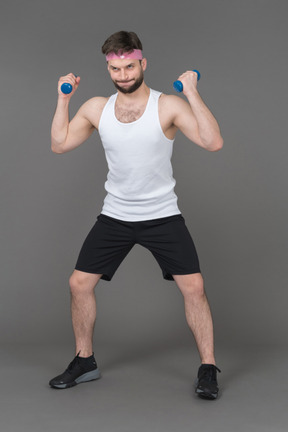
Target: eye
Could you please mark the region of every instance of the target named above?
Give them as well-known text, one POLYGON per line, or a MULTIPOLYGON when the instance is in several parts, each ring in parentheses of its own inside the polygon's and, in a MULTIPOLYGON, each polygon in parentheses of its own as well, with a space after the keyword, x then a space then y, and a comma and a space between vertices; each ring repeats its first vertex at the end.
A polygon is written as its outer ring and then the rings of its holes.
POLYGON ((128 69, 132 69, 135 67, 133 66, 135 65, 131 64, 127 66, 128 69))

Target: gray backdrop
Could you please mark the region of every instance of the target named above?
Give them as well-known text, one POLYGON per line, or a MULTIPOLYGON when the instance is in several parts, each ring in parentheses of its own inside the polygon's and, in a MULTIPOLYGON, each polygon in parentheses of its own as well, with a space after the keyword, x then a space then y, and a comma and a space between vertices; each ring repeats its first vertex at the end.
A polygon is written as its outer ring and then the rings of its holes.
MULTIPOLYGON (((7 1, 1 6, 1 291, 1 338, 3 342, 60 342, 72 337, 70 320, 68 280, 83 241, 102 208, 107 167, 103 150, 97 132, 78 149, 64 155, 54 155, 50 149, 50 127, 56 104, 58 77, 72 71, 81 76, 81 84, 71 103, 71 117, 85 100, 96 95, 106 96, 114 92, 101 50, 102 43, 112 32, 124 29, 136 31, 142 40, 148 63, 146 83, 153 88, 168 93, 173 92, 172 83, 184 70, 195 68, 201 70, 200 93, 219 121, 224 139, 224 149, 216 153, 205 152, 179 134, 174 145, 173 165, 180 208, 197 246, 207 291, 214 315, 217 341, 225 343, 281 343, 286 334, 287 202, 287 1, 181 1, 170 5, 162 0, 155 3, 128 1, 98 4, 94 1, 58 1, 41 2, 32 0, 27 2, 7 1)), ((98 340, 143 337, 184 337, 186 330, 182 300, 175 283, 164 281, 160 269, 148 251, 136 245, 110 283, 101 281, 97 289, 99 308, 97 334, 98 340)))
POLYGON ((1 336, 1 430, 8 432, 75 432, 81 430, 105 432, 186 432, 211 429, 216 432, 286 432, 287 428, 287 200, 287 20, 288 4, 286 0, 212 0, 144 1, 2 0, 0 13, 1 75, 1 306, 0 314, 1 336), (81 76, 81 84, 71 103, 71 117, 89 97, 114 93, 100 49, 107 36, 120 29, 135 30, 141 38, 148 61, 146 84, 157 90, 172 94, 172 83, 184 70, 196 68, 201 71, 200 93, 219 121, 224 139, 224 147, 218 154, 204 151, 179 134, 174 145, 173 163, 180 208, 196 244, 215 323, 217 364, 221 368, 220 383, 223 395, 212 405, 195 397, 191 386, 199 365, 199 358, 185 320, 182 297, 175 283, 163 280, 160 268, 150 253, 137 245, 122 264, 111 283, 102 280, 97 287, 98 315, 95 336, 96 358, 104 375, 102 380, 60 392, 49 389, 48 380, 64 370, 74 353, 68 281, 83 241, 102 208, 107 167, 103 150, 97 133, 78 149, 63 155, 54 155, 50 149, 50 129, 57 98, 58 77, 72 71, 81 76))
MULTIPOLYGON (((217 340, 226 344, 243 342, 280 343, 286 334, 287 202, 287 1, 182 1, 169 5, 163 0, 153 4, 131 1, 98 4, 94 1, 58 1, 41 2, 32 0, 27 2, 7 1, 1 6, 1 290, 1 338, 3 342, 36 342, 72 340, 70 320, 68 280, 83 241, 102 208, 107 167, 101 143, 97 132, 78 149, 64 155, 54 155, 50 149, 50 128, 57 98, 56 86, 59 76, 71 72, 81 75, 81 84, 71 103, 71 117, 85 100, 96 95, 107 96, 115 91, 107 72, 100 46, 109 34, 122 29, 135 30, 142 40, 149 67, 145 77, 148 86, 166 93, 172 93, 172 81, 187 69, 198 68, 203 75, 199 85, 200 93, 219 121, 224 139, 224 147, 221 152, 211 153, 198 148, 180 134, 176 138, 173 161, 179 205, 198 249, 207 291, 214 315, 217 340)), ((99 308, 97 337, 111 339, 160 336, 183 335, 184 322, 182 299, 174 283, 162 280, 160 269, 148 251, 137 245, 121 266, 111 283, 100 282, 97 289, 99 308)))

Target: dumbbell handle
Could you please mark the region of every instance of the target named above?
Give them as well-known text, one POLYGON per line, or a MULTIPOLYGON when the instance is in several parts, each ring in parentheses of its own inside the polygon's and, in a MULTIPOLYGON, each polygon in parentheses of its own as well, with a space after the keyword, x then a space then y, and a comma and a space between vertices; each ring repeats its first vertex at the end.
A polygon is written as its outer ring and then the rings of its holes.
MULTIPOLYGON (((183 90, 183 83, 179 80, 178 80, 173 83, 173 85, 174 89, 178 92, 182 92, 183 90)), ((201 75, 199 71, 195 69, 192 71, 197 73, 197 81, 199 81, 201 77, 201 75)))

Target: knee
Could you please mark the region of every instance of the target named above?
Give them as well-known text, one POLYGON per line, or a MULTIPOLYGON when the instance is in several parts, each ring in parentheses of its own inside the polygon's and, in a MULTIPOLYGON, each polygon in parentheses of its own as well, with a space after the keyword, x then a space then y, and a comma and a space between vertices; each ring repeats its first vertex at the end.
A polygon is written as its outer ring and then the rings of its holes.
POLYGON ((69 280, 70 291, 73 296, 81 294, 94 289, 94 285, 91 289, 91 283, 90 285, 88 279, 86 276, 74 271, 70 277, 69 280))
POLYGON ((176 281, 185 299, 192 299, 201 298, 205 296, 204 283, 202 275, 200 273, 196 273, 198 274, 186 275, 181 276, 181 281, 176 281))

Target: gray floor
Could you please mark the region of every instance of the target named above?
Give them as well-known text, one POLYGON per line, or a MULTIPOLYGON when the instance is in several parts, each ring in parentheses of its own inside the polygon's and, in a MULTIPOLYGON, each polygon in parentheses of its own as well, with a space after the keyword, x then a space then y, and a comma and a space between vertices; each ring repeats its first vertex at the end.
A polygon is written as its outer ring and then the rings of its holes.
POLYGON ((269 346, 228 347, 218 347, 218 364, 222 371, 218 378, 222 391, 218 401, 204 401, 194 396, 193 383, 198 366, 198 356, 193 347, 166 343, 154 343, 138 345, 98 346, 97 360, 102 373, 102 379, 93 382, 82 384, 67 390, 52 390, 47 384, 50 378, 63 371, 73 355, 71 347, 48 346, 2 346, 1 361, 1 408, 0 427, 2 432, 35 431, 65 431, 138 432, 144 431, 163 432, 209 431, 234 432, 240 431, 287 432, 287 362, 285 349, 269 346))

